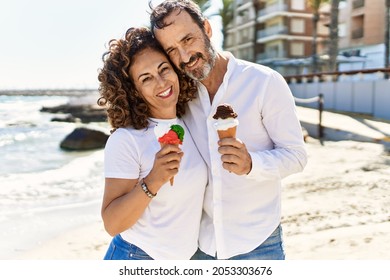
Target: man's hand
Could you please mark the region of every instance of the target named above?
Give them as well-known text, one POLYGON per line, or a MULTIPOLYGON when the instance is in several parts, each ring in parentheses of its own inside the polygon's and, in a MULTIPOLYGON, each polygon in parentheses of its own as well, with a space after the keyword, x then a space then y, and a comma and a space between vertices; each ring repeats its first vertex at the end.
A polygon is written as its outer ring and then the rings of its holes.
POLYGON ((222 155, 221 157, 223 168, 238 175, 242 175, 247 174, 251 171, 252 165, 252 161, 251 157, 246 148, 245 144, 240 140, 236 138, 225 138, 218 141, 219 146, 218 150, 222 155))

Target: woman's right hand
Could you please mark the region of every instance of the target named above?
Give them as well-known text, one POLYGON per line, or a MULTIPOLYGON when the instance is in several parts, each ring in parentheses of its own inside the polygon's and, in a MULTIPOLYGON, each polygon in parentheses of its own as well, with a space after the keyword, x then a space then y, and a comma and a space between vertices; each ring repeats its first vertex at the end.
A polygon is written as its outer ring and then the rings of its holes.
POLYGON ((160 187, 177 174, 183 154, 182 150, 180 149, 178 145, 173 145, 167 144, 162 147, 160 151, 156 153, 155 158, 153 166, 150 172, 144 179, 145 182, 152 193, 156 193, 160 187))

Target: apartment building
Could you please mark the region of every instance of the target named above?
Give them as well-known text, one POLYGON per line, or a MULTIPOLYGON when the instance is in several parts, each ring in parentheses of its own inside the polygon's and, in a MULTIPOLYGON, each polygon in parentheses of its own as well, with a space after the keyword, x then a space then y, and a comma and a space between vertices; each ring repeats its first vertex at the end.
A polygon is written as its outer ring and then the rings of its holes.
POLYGON ((255 41, 256 43, 256 13, 253 4, 253 0, 235 0, 233 4, 234 16, 232 22, 228 25, 226 33, 225 44, 225 50, 229 51, 239 58, 246 60, 255 62, 256 46, 255 41))
POLYGON ((354 58, 357 62, 344 63, 340 63, 339 70, 350 70, 362 68, 379 68, 384 66, 384 50, 385 28, 385 23, 386 9, 385 0, 345 0, 340 3, 339 10, 339 48, 340 54, 344 54, 345 56, 354 58))
MULTIPOLYGON (((313 25, 312 21, 313 13, 306 0, 236 0, 234 3, 234 19, 227 29, 227 33, 225 49, 232 52, 237 57, 270 66, 285 75, 289 75, 301 73, 304 69, 309 67, 310 61, 306 60, 296 60, 311 57, 312 51, 313 25)), ((327 13, 323 12, 318 27, 317 52, 322 53, 325 46, 325 39, 328 35, 328 29, 324 24, 327 13)))
MULTIPOLYGON (((236 57, 270 66, 284 75, 292 75, 310 73, 312 50, 313 26, 312 18, 313 14, 306 0, 235 0, 233 4, 234 12, 234 18, 227 28, 225 40, 225 49, 233 53, 236 57)), ((340 0, 339 11, 339 41, 338 45, 340 54, 338 67, 339 71, 367 68, 379 68, 384 66, 384 47, 386 7, 385 0, 340 0)), ((317 52, 321 66, 320 71, 327 71, 326 64, 326 58, 328 51, 329 35, 329 20, 330 4, 322 6, 320 12, 320 21, 318 25, 317 52)))
MULTIPOLYGON (((260 23, 257 39, 257 43, 260 44, 260 51, 257 55, 257 62, 263 64, 269 65, 285 75, 295 74, 300 72, 305 68, 309 68, 310 60, 304 58, 311 57, 312 53, 313 27, 313 21, 312 23, 313 14, 311 9, 308 5, 306 0, 269 0, 263 1, 258 12, 257 22, 260 23)), ((321 18, 317 26, 318 30, 317 47, 317 53, 322 54, 324 47, 324 40, 328 35, 328 29, 323 25, 324 16, 323 12, 321 18)))

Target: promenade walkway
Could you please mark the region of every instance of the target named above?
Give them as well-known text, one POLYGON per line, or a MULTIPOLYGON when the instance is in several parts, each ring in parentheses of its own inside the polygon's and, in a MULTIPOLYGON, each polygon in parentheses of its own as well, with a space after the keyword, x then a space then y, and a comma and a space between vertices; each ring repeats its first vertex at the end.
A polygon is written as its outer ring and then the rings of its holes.
MULTIPOLYGON (((323 111, 322 116, 322 123, 324 136, 323 139, 326 140, 338 141, 343 140, 350 140, 366 142, 381 143, 388 149, 390 149, 390 121, 377 119, 359 114, 344 114, 327 111, 323 111)), ((309 136, 316 138, 318 138, 319 132, 318 128, 319 120, 319 111, 316 109, 298 106, 297 107, 298 115, 302 125, 308 132, 309 136)))

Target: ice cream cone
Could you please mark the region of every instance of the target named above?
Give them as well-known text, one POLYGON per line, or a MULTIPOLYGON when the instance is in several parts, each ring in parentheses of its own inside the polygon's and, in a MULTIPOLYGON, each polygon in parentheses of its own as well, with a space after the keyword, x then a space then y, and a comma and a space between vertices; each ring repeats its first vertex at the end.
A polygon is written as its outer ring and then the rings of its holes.
POLYGON ((238 114, 234 112, 234 110, 232 106, 226 103, 223 103, 217 107, 216 112, 213 116, 215 120, 214 126, 217 131, 220 140, 226 138, 235 138, 236 136, 236 130, 239 123, 238 118, 237 120, 238 114))
POLYGON ((228 128, 227 130, 217 130, 219 137, 219 139, 227 138, 231 137, 235 138, 236 136, 236 132, 237 126, 233 126, 235 127, 228 128))
MULTIPOLYGON (((162 149, 167 144, 178 146, 183 143, 184 136, 185 132, 183 127, 181 125, 177 124, 172 124, 174 125, 169 125, 169 127, 165 126, 162 125, 161 127, 157 125, 154 130, 154 132, 162 149)), ((170 185, 173 186, 174 180, 174 176, 170 178, 170 185)))
MULTIPOLYGON (((174 180, 174 176, 170 178, 170 185, 173 186, 174 180)), ((160 141, 160 145, 162 149, 165 145, 169 145, 168 144, 162 143, 160 141)), ((177 146, 179 146, 178 144, 177 146)))

